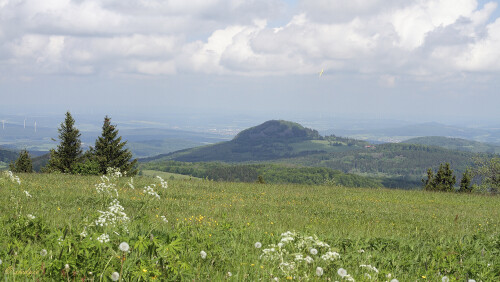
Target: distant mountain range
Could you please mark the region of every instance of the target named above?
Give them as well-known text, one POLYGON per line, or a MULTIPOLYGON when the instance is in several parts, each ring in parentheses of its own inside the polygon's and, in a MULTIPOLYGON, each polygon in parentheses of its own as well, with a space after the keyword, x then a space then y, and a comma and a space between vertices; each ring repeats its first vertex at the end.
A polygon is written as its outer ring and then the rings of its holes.
POLYGON ((483 128, 469 128, 445 125, 438 123, 433 122, 429 123, 425 123, 403 126, 379 129, 355 129, 351 130, 347 129, 324 130, 322 133, 327 135, 332 134, 354 138, 362 140, 368 140, 382 142, 400 142, 414 137, 437 136, 466 139, 474 141, 500 144, 500 128, 494 128, 487 129, 483 128))

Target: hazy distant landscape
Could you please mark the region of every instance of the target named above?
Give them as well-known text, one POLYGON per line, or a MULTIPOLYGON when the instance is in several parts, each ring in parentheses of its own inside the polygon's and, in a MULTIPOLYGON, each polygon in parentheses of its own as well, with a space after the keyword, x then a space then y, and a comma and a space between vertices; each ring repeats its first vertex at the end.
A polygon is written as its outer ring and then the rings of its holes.
POLYGON ((500 1, 491 0, 430 0, 378 1, 315 0, 118 1, 72 0, 68 1, 0 0, 0 281, 368 281, 402 282, 407 281, 500 281, 500 1))

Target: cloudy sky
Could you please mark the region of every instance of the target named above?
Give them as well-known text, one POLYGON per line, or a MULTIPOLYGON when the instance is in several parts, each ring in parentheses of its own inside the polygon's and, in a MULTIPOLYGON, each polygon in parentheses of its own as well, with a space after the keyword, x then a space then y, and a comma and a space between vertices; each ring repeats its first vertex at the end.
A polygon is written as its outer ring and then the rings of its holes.
POLYGON ((8 113, 50 112, 57 113, 65 111, 119 113, 244 113, 276 118, 298 115, 359 115, 421 119, 452 117, 500 120, 500 9, 498 1, 450 0, 189 0, 0 0, 0 110, 8 113))

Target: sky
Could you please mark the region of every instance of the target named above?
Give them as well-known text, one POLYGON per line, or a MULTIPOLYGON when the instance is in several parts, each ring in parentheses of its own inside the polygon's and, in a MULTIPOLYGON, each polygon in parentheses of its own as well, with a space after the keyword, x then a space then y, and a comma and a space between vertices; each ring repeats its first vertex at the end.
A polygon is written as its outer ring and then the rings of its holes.
POLYGON ((356 116, 418 120, 473 119, 500 123, 500 12, 499 1, 453 0, 330 0, 285 1, 281 0, 48 0, 0 0, 0 114, 63 113, 67 110, 80 113, 153 115, 172 114, 243 114, 273 118, 356 116))

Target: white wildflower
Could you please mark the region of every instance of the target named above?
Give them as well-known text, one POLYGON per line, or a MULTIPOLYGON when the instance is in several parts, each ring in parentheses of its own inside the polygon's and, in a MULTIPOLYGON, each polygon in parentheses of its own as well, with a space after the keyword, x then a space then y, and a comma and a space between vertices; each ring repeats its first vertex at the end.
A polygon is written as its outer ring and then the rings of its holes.
POLYGON ((12 182, 17 182, 20 186, 21 184, 21 182, 18 176, 15 176, 12 171, 6 171, 5 173, 9 178, 12 182))
POLYGON ((129 244, 125 242, 121 242, 123 243, 120 243, 119 248, 122 252, 128 252, 129 250, 129 244))
POLYGON ((275 281, 279 281, 279 278, 278 277, 274 277, 273 281, 274 280, 275 281))
POLYGON ((317 255, 318 253, 317 249, 313 248, 312 249, 311 247, 310 252, 312 255, 317 255))
POLYGON ((156 197, 158 199, 160 199, 160 196, 155 192, 153 187, 155 187, 155 184, 150 185, 152 186, 145 186, 143 190, 143 193, 146 194, 156 197))
POLYGON ((284 236, 283 238, 282 236, 281 242, 286 244, 287 243, 295 240, 294 239, 294 238, 290 236, 284 236))
POLYGON ((165 216, 162 215, 161 218, 163 222, 168 223, 168 221, 165 216))
POLYGON ((232 273, 231 272, 227 272, 227 276, 230 277, 232 276, 232 273))
POLYGON ((208 254, 204 251, 202 251, 201 250, 200 255, 202 259, 206 259, 207 255, 208 254))
POLYGON ((442 277, 442 282, 449 282, 449 278, 447 276, 443 276, 445 277, 442 277))
POLYGON ((324 273, 323 269, 321 267, 317 267, 316 270, 316 275, 318 276, 322 276, 324 273))
POLYGON ((475 282, 477 281, 473 279, 469 279, 468 282, 475 282))
POLYGON ((370 274, 366 273, 365 272, 364 276, 371 280, 371 278, 372 278, 370 274))
POLYGON ((31 214, 28 214, 26 217, 31 220, 34 220, 36 217, 31 214))
POLYGON ((116 195, 117 198, 118 194, 118 193, 116 189, 116 184, 112 183, 108 177, 104 175, 102 176, 101 177, 101 183, 95 184, 96 190, 98 194, 107 194, 113 196, 113 194, 116 195))
POLYGON ((111 275, 111 280, 114 281, 118 281, 120 276, 118 272, 113 272, 111 275))
POLYGON ((24 190, 24 192, 26 196, 26 197, 31 198, 32 198, 32 196, 28 191, 24 190))
POLYGON ((129 182, 127 183, 128 185, 131 189, 135 189, 133 182, 133 177, 131 177, 129 182))
POLYGON ((301 254, 295 254, 295 260, 300 262, 300 261, 304 260, 303 255, 301 254))
POLYGON ((68 271, 69 271, 70 268, 69 264, 65 264, 65 270, 68 271))
POLYGON ((62 237, 59 237, 57 240, 59 245, 61 245, 63 241, 64 241, 62 237))
POLYGON ((360 267, 365 268, 369 270, 373 271, 377 273, 379 272, 377 268, 373 266, 369 265, 360 265, 360 267))
POLYGON ((348 281, 355 282, 355 280, 352 276, 348 274, 349 275, 347 275, 343 278, 348 281))
POLYGON ((399 282, 399 280, 395 278, 391 280, 389 281, 391 282, 399 282))
POLYGON ((41 256, 46 256, 47 254, 47 250, 46 249, 42 249, 40 253, 41 256))
POLYGON ((364 253, 365 252, 364 249, 361 249, 356 252, 360 253, 364 253))
POLYGON ((124 225, 124 229, 126 229, 126 225, 130 220, 128 216, 124 212, 124 208, 122 207, 117 199, 114 199, 109 207, 107 211, 97 211, 102 214, 99 217, 94 223, 98 226, 115 226, 120 223, 124 225))
POLYGON ((342 277, 348 276, 347 275, 347 271, 345 269, 341 268, 339 268, 337 272, 339 276, 340 275, 342 277))
POLYGON ((307 261, 305 262, 309 264, 313 263, 313 261, 314 261, 312 257, 308 256, 303 260, 307 261))
POLYGON ((81 237, 86 237, 88 235, 86 229, 86 227, 84 227, 84 229, 80 234, 81 237))
POLYGON ((255 248, 261 248, 262 246, 263 245, 259 242, 257 242, 254 244, 255 248))
POLYGON ((328 252, 321 256, 321 260, 322 259, 326 261, 328 260, 333 261, 340 258, 340 254, 337 254, 339 253, 328 251, 330 252, 328 252))
POLYGON ((113 178, 119 178, 123 176, 123 174, 121 173, 119 168, 109 167, 106 170, 106 175, 108 175, 113 178))
POLYGON ((168 184, 167 183, 162 177, 158 176, 155 176, 160 180, 160 184, 162 188, 166 189, 168 188, 168 184))
POLYGON ((106 243, 110 241, 109 235, 105 233, 101 235, 96 239, 101 243, 106 243))
POLYGON ((284 244, 280 242, 280 243, 277 244, 278 247, 281 248, 285 245, 284 244))

